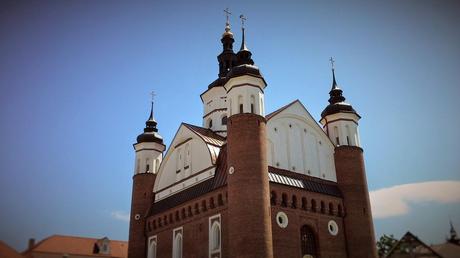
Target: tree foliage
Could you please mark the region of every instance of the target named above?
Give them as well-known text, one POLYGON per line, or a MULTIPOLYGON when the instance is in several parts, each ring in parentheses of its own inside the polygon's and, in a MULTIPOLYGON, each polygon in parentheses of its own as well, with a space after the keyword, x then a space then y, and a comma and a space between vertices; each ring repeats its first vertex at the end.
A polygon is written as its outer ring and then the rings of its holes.
POLYGON ((394 246, 396 245, 397 241, 394 237, 393 235, 388 235, 384 234, 384 235, 380 237, 376 244, 379 257, 385 257, 394 246))

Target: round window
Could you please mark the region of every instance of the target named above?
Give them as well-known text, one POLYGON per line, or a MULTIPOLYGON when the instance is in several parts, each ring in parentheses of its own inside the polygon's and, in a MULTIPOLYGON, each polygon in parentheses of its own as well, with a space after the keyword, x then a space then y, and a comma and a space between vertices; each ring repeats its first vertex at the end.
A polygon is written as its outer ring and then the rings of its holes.
POLYGON ((328 226, 328 230, 331 235, 336 236, 338 233, 338 226, 336 222, 332 220, 330 222, 329 220, 328 226))
POLYGON ((276 216, 276 221, 279 227, 284 228, 286 228, 288 224, 288 219, 287 215, 283 212, 278 212, 276 216))
POLYGON ((228 172, 230 173, 228 174, 233 174, 234 172, 234 167, 232 166, 230 167, 228 172))
POLYGON ((134 216, 135 220, 139 220, 140 218, 140 214, 137 214, 134 216))

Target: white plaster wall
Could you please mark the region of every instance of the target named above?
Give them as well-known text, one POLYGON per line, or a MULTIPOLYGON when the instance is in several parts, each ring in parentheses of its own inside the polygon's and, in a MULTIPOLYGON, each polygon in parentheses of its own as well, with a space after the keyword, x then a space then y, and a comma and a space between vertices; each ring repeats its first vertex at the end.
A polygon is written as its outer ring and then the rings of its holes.
POLYGON ((208 146, 202 139, 183 125, 182 125, 172 142, 171 146, 168 150, 160 167, 154 188, 154 192, 164 189, 176 183, 176 182, 191 176, 198 172, 215 165, 212 160, 208 146), (186 149, 188 145, 190 149, 190 163, 188 164, 189 168, 186 168, 187 163, 186 161, 187 153, 186 149), (174 146, 180 144, 177 148, 174 146))
POLYGON ((227 110, 218 110, 220 109, 227 108, 227 93, 224 87, 214 87, 208 90, 202 95, 203 107, 203 127, 208 128, 214 131, 227 131, 227 126, 222 124, 222 117, 227 115, 227 110), (209 126, 209 122, 211 120, 213 121, 211 129, 209 126))
POLYGON ((162 161, 163 157, 163 152, 165 148, 164 145, 152 142, 145 142, 139 143, 134 145, 135 150, 136 152, 135 157, 134 174, 143 173, 157 173, 162 161), (147 164, 149 165, 149 171, 146 172, 147 164))
POLYGON ((267 128, 268 140, 267 138, 268 165, 304 174, 333 181, 336 181, 336 176, 333 156, 334 152, 334 146, 319 126, 299 102, 297 102, 267 121, 267 128))
POLYGON ((228 92, 227 93, 227 111, 230 116, 234 114, 240 113, 240 103, 243 104, 243 113, 251 113, 251 102, 254 106, 254 113, 263 116, 265 115, 264 102, 264 95, 263 90, 265 86, 264 82, 260 78, 256 78, 251 76, 240 76, 242 77, 233 78, 224 85, 228 92), (248 86, 240 86, 245 84, 248 86), (239 85, 236 87, 232 86, 239 85), (250 86, 255 85, 257 86, 250 86))
POLYGON ((333 114, 326 117, 321 120, 325 131, 329 133, 329 137, 335 145, 345 145, 356 146, 361 147, 358 127, 358 123, 359 117, 354 114, 346 113, 336 113, 338 114, 333 114), (326 122, 330 120, 332 122, 326 122), (338 142, 336 141, 338 136, 338 142))

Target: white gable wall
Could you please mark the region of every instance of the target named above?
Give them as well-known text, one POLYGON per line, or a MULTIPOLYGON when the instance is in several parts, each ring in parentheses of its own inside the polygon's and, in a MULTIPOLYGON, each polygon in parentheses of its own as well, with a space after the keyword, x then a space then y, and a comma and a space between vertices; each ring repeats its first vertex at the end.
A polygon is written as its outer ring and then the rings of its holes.
POLYGON ((153 191, 157 193, 157 192, 167 188, 179 181, 192 176, 198 172, 202 172, 208 168, 212 170, 206 178, 201 178, 199 180, 195 180, 187 185, 182 183, 180 188, 175 188, 176 192, 200 182, 205 179, 214 174, 214 166, 208 146, 201 138, 185 126, 181 125, 165 156, 158 172, 153 191))
POLYGON ((316 122, 298 101, 293 104, 270 119, 267 123, 267 131, 268 137, 267 141, 268 155, 268 165, 328 180, 336 181, 336 177, 334 161, 334 146, 329 139, 316 122))

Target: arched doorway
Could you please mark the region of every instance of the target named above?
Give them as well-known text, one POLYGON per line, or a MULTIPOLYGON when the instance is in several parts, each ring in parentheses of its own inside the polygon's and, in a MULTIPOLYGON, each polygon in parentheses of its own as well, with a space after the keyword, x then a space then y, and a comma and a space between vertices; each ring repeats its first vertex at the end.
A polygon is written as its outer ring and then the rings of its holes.
POLYGON ((316 240, 315 235, 313 231, 309 226, 305 225, 303 226, 302 226, 300 231, 301 243, 301 248, 302 258, 317 258, 318 256, 317 251, 316 240))

